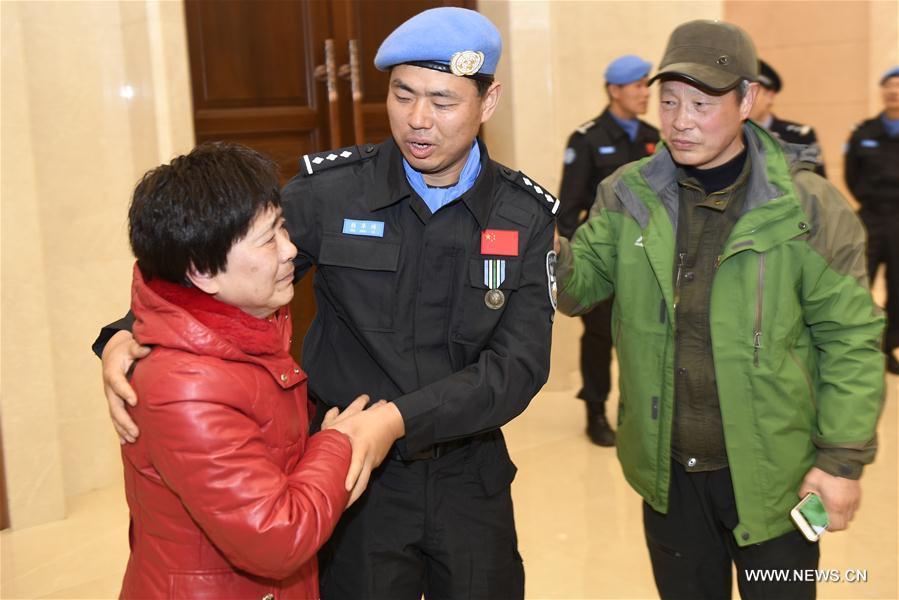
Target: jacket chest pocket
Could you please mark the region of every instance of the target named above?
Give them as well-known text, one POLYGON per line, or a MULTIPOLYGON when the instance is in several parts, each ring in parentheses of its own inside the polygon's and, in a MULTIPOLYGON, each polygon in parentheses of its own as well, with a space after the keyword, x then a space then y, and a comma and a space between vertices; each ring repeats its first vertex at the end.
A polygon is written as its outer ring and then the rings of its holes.
POLYGON ((858 146, 856 154, 859 161, 863 164, 863 168, 866 172, 865 175, 869 177, 872 175, 878 175, 886 164, 885 157, 885 149, 879 143, 876 145, 866 145, 862 143, 858 146), (867 172, 872 170, 873 173, 867 172))
POLYGON ((454 329, 453 341, 464 344, 482 346, 486 344, 510 303, 514 301, 514 295, 519 286, 521 263, 521 258, 481 258, 469 259, 467 276, 464 280, 460 290, 459 309, 454 329))
POLYGON ((337 234, 325 233, 318 259, 321 274, 329 290, 332 301, 339 305, 335 308, 350 319, 353 325, 362 330, 379 331, 393 331, 394 320, 397 271, 399 262, 400 246, 399 242, 337 234))
POLYGON ((613 173, 619 167, 628 162, 625 148, 609 145, 599 146, 594 152, 593 157, 593 161, 596 173, 597 183, 613 173))

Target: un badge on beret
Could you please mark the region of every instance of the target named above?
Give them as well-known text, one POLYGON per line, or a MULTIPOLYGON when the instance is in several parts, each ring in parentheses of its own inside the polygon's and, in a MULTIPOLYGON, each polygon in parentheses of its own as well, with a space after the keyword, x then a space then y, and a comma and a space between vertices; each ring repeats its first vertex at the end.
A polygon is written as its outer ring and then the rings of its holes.
POLYGON ((453 54, 450 60, 450 69, 453 74, 457 76, 470 76, 476 74, 484 64, 485 56, 483 52, 477 51, 467 50, 465 51, 457 52, 453 54))

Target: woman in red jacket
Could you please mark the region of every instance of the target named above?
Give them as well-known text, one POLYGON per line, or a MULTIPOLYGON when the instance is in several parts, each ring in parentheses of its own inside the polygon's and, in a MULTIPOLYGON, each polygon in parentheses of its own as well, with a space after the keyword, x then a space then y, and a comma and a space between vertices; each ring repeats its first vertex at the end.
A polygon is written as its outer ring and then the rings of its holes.
POLYGON ((154 349, 133 368, 132 384, 140 401, 131 411, 142 432, 136 443, 122 446, 126 493, 131 515, 130 556, 121 591, 122 598, 318 598, 316 552, 331 533, 350 498, 345 482, 351 459, 348 420, 361 414, 364 396, 342 415, 328 414, 321 432, 309 438, 306 376, 290 356, 291 327, 287 305, 293 296, 293 258, 297 252, 283 227, 276 165, 248 148, 231 144, 207 144, 148 173, 136 187, 129 214, 129 236, 136 259, 132 290, 135 338, 154 349))

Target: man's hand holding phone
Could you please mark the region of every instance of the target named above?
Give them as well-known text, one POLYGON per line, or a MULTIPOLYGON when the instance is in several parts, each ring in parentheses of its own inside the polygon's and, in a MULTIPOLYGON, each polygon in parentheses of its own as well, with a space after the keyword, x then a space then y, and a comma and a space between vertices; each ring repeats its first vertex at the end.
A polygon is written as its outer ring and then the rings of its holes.
POLYGON ((792 519, 806 539, 812 542, 816 542, 828 527, 829 521, 826 509, 817 494, 810 492, 791 510, 790 514, 792 519))
POLYGON ((838 531, 846 529, 860 503, 861 494, 859 481, 831 475, 813 466, 805 477, 799 491, 799 496, 803 498, 810 492, 816 494, 826 511, 829 520, 828 531, 838 531))

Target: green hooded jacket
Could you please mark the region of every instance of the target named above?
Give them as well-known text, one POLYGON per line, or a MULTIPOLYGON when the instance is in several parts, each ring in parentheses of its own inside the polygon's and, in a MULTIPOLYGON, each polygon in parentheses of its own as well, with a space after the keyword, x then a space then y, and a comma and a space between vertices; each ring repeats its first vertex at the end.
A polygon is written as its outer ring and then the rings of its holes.
MULTIPOLYGON (((869 293, 865 264, 865 231, 835 187, 808 170, 812 165, 795 156, 792 171, 785 147, 756 125, 746 124, 744 130, 751 166, 744 209, 724 247, 712 285, 710 309, 712 348, 726 446, 740 522, 733 532, 739 545, 759 543, 793 530, 789 514, 804 476, 815 464, 833 473, 825 448, 857 449, 861 464, 873 460, 876 427, 884 391, 884 359, 879 345, 885 320, 869 293)), ((670 450, 674 397, 674 260, 679 190, 675 165, 666 146, 661 145, 654 155, 623 167, 600 184, 591 218, 577 230, 570 245, 563 239, 557 270, 560 310, 570 315, 582 314, 614 292, 613 334, 619 360, 620 388, 618 455, 628 481, 656 511, 666 513, 670 475, 670 450)))

